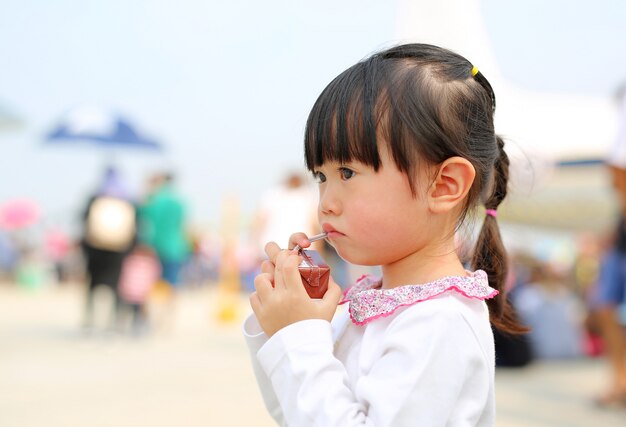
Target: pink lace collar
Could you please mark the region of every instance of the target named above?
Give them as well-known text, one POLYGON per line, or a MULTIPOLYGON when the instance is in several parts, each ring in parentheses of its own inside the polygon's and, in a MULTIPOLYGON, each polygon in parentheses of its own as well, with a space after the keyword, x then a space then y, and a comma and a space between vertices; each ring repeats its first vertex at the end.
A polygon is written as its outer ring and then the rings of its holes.
POLYGON ((360 278, 353 286, 346 290, 340 304, 349 303, 349 311, 352 322, 358 325, 363 325, 378 318, 391 315, 400 307, 413 305, 419 302, 431 299, 448 291, 453 290, 468 298, 474 298, 483 300, 495 297, 499 292, 489 286, 486 273, 480 269, 474 272, 468 272, 468 276, 450 276, 428 283, 420 285, 405 285, 390 289, 380 289, 381 281, 368 275, 360 278))

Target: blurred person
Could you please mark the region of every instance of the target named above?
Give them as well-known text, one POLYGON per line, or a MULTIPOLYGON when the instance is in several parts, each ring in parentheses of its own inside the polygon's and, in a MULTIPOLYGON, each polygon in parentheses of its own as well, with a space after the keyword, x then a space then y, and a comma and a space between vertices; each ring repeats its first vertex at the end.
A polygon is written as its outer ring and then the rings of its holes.
POLYGON ((208 231, 198 236, 197 254, 200 260, 198 268, 202 271, 198 273, 203 283, 213 283, 218 281, 221 252, 221 246, 219 238, 214 231, 208 232, 208 231))
POLYGON ((608 406, 617 405, 626 408, 626 340, 623 326, 620 322, 619 306, 625 303, 626 292, 626 141, 626 87, 622 86, 617 92, 617 99, 619 103, 619 126, 617 136, 607 158, 606 162, 621 209, 620 215, 612 243, 602 257, 598 281, 592 297, 592 307, 604 341, 604 346, 612 376, 608 389, 595 400, 598 404, 608 406))
POLYGON ((70 238, 64 231, 57 227, 52 227, 46 231, 44 243, 46 255, 49 261, 52 263, 57 281, 59 283, 65 283, 68 278, 66 263, 66 259, 72 248, 72 243, 70 238))
POLYGON ((318 233, 316 214, 316 196, 306 184, 304 176, 296 172, 291 172, 286 175, 283 182, 278 186, 269 190, 262 195, 259 206, 253 226, 253 232, 259 247, 259 253, 263 253, 265 243, 269 241, 275 241, 282 245, 286 245, 293 230, 301 230, 309 235, 318 233))
POLYGON ((256 242, 252 242, 249 238, 242 238, 236 248, 236 258, 241 278, 241 282, 243 290, 250 292, 254 291, 254 279, 260 272, 260 266, 258 254, 258 248, 256 242))
POLYGON ((49 280, 49 277, 44 257, 40 250, 34 246, 30 247, 24 247, 21 251, 15 270, 15 280, 17 284, 31 290, 39 289, 42 286, 49 280))
POLYGON ((590 233, 582 233, 577 240, 577 249, 574 264, 574 277, 576 285, 576 292, 580 298, 584 300, 589 293, 591 289, 597 281, 599 272, 601 249, 601 242, 597 235, 590 233))
POLYGON ((17 264, 19 256, 14 244, 8 233, 6 233, 0 230, 0 279, 8 278, 13 278, 15 267, 17 264))
POLYGON ((192 247, 188 235, 187 214, 186 207, 174 183, 174 176, 169 173, 159 173, 152 176, 149 181, 149 191, 139 209, 140 227, 140 241, 152 248, 161 266, 161 274, 151 294, 151 307, 157 329, 163 332, 170 332, 173 325, 177 294, 183 282, 182 270, 191 255, 192 247))
MULTIPOLYGON (((599 236, 593 233, 582 233, 577 240, 577 247, 573 270, 576 287, 576 292, 580 300, 588 303, 589 297, 594 291, 598 279, 600 267, 600 261, 603 249, 599 236)), ((604 352, 603 347, 603 342, 596 317, 596 313, 587 306, 584 322, 584 353, 590 357, 595 357, 602 356, 604 352)))
POLYGON ((84 323, 85 328, 89 329, 93 328, 94 296, 97 287, 104 286, 110 290, 113 295, 114 301, 111 317, 110 326, 115 327, 122 304, 118 290, 118 286, 123 262, 125 258, 132 250, 136 242, 136 220, 137 212, 128 192, 121 180, 118 171, 112 167, 108 167, 105 172, 101 185, 94 195, 90 197, 83 215, 83 233, 81 244, 86 262, 86 270, 89 277, 89 284, 87 292, 84 323))
POLYGON ((545 262, 537 260, 532 260, 529 266, 530 273, 526 282, 518 285, 513 296, 513 304, 524 323, 531 329, 528 335, 532 348, 533 355, 540 359, 558 359, 580 357, 583 353, 584 345, 582 305, 574 290, 567 284, 568 278, 566 273, 560 268, 545 262))
POLYGON ((179 287, 181 283, 181 271, 184 264, 188 259, 191 253, 191 243, 188 237, 186 207, 174 184, 174 176, 168 173, 156 175, 152 181, 152 190, 145 201, 140 207, 141 232, 140 237, 142 242, 150 246, 155 252, 161 264, 161 279, 174 289, 179 287))
MULTIPOLYGON (((305 162, 319 183, 318 217, 326 236, 341 257, 355 264, 382 266, 382 278, 363 277, 343 295, 333 279, 321 301, 309 299, 297 268, 301 260, 296 251, 282 249, 274 241, 265 245, 269 260, 264 262, 250 301, 254 313, 245 321, 244 330, 257 379, 269 412, 280 425, 471 426, 490 427, 495 424, 494 345, 490 321, 504 332, 519 333, 526 331, 510 315, 504 292, 508 264, 497 221, 497 210, 507 193, 509 163, 503 141, 494 131, 495 94, 485 76, 462 56, 430 44, 399 45, 373 55, 342 72, 322 92, 309 115, 305 137, 305 162), (482 204, 487 209, 473 254, 472 271, 466 270, 456 251, 455 232, 470 210, 482 204), (339 302, 349 304, 347 312, 335 314, 339 302)), ((294 233, 288 246, 310 247, 310 242, 304 233, 294 233)))
POLYGON ((181 273, 182 275, 182 281, 188 286, 201 287, 209 281, 210 259, 208 259, 206 250, 205 237, 199 230, 195 229, 189 232, 190 254, 181 273))
POLYGON ((126 258, 123 263, 120 279, 119 288, 119 292, 121 297, 128 305, 131 311, 131 334, 136 335, 140 335, 146 332, 148 328, 148 317, 146 311, 146 303, 150 292, 161 276, 161 265, 154 251, 148 245, 142 244, 138 244, 135 248, 126 258))

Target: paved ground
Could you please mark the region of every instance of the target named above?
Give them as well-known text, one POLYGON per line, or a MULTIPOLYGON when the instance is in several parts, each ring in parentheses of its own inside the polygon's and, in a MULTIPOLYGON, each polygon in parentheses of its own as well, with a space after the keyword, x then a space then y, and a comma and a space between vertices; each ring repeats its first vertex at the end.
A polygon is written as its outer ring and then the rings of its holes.
MULTIPOLYGON (((78 287, 49 288, 33 292, 19 290, 7 285, 0 285, 0 427, 107 426, 270 426, 274 425, 265 412, 254 381, 238 321, 223 324, 217 320, 216 309, 223 306, 215 289, 192 290, 180 295, 171 326, 138 340, 119 335, 98 333, 86 337, 79 329, 82 295, 78 287)), ((606 373, 602 364, 595 360, 580 360, 575 362, 537 364, 525 370, 497 371, 498 427, 572 427, 595 426, 609 427, 626 425, 626 411, 601 411, 589 404, 590 397, 600 389, 606 373)), ((242 318, 248 310, 242 297, 238 315, 242 318)))

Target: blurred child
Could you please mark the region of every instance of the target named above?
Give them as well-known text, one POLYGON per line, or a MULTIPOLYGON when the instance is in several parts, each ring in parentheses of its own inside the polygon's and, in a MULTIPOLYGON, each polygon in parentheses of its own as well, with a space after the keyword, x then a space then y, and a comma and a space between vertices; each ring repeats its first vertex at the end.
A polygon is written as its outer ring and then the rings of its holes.
POLYGON ((161 276, 161 266, 157 257, 153 250, 148 245, 138 245, 127 257, 124 261, 121 274, 119 286, 120 297, 131 307, 132 313, 132 332, 138 334, 146 330, 147 324, 146 308, 145 304, 151 291, 161 276))

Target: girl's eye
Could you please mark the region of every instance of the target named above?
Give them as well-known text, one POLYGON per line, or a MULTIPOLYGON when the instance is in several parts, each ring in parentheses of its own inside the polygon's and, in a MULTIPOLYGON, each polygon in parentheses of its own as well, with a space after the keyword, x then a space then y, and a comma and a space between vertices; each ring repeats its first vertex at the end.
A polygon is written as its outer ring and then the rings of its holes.
POLYGON ((326 178, 324 174, 320 172, 314 172, 313 175, 315 181, 319 184, 324 183, 326 180, 326 178))
POLYGON ((342 166, 339 170, 341 177, 344 180, 348 180, 353 177, 355 176, 355 172, 353 170, 343 167, 342 166))

